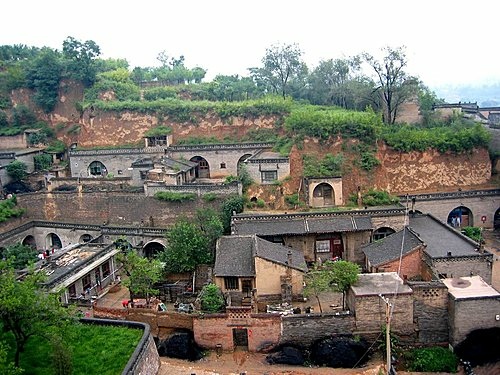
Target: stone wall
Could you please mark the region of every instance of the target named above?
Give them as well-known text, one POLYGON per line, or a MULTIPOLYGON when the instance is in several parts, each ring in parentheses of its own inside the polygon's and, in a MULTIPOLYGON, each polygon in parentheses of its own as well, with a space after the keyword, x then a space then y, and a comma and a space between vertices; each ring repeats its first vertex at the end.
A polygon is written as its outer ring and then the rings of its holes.
POLYGON ((407 282, 413 291, 413 300, 414 322, 416 327, 417 341, 424 344, 446 343, 448 340, 448 291, 445 285, 441 282, 436 280, 432 282, 407 282))
POLYGON ((492 268, 493 258, 492 254, 486 253, 482 254, 478 254, 475 256, 454 256, 443 258, 435 258, 429 263, 435 275, 442 275, 448 278, 465 277, 479 274, 486 283, 491 284, 492 276, 492 268))
MULTIPOLYGON (((360 334, 364 333, 368 334, 379 333, 381 329, 385 324, 386 320, 386 303, 378 295, 362 296, 357 296, 355 299, 350 290, 347 297, 349 309, 355 314, 356 332, 360 334)), ((413 302, 412 293, 407 294, 399 294, 394 298, 393 294, 387 296, 393 305, 391 327, 394 332, 404 336, 414 335, 413 318, 413 302)))
POLYGON ((159 183, 147 183, 144 185, 145 195, 152 198, 157 192, 161 192, 190 193, 194 193, 197 197, 201 198, 206 194, 210 193, 219 196, 242 195, 242 187, 241 183, 235 181, 235 182, 228 184, 197 184, 175 185, 167 185, 159 183))
POLYGON ((145 197, 143 193, 133 193, 121 191, 97 191, 95 192, 82 192, 78 194, 66 192, 42 192, 18 195, 18 206, 27 209, 23 217, 23 221, 40 220, 95 224, 100 225, 104 224, 109 225, 141 225, 141 222, 150 227, 167 226, 173 224, 181 214, 189 216, 195 213, 197 209, 210 207, 217 208, 221 200, 217 199, 213 202, 206 202, 202 199, 197 199, 180 203, 160 201, 152 197, 145 197))
POLYGON ((450 299, 450 344, 454 346, 464 340, 467 334, 474 330, 478 329, 500 327, 500 320, 495 319, 500 313, 500 296, 489 297, 462 299, 450 299))
POLYGON ((12 136, 0 136, 0 150, 13 149, 21 149, 26 148, 28 147, 25 133, 23 133, 18 135, 12 136))
POLYGON ((283 331, 279 344, 291 344, 300 345, 305 347, 310 345, 319 339, 340 334, 352 333, 355 329, 355 320, 353 315, 348 313, 336 314, 328 313, 330 314, 304 314, 284 316, 282 319, 283 331))

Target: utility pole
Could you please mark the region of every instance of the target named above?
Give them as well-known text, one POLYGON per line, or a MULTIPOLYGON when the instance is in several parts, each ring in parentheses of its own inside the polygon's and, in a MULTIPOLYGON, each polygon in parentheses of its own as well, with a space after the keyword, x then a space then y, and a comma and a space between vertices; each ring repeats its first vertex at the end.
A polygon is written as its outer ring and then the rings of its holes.
POLYGON ((379 297, 383 300, 386 305, 386 360, 386 367, 387 375, 389 375, 393 372, 391 371, 392 365, 391 349, 390 332, 390 315, 392 306, 389 301, 389 299, 379 294, 379 297))

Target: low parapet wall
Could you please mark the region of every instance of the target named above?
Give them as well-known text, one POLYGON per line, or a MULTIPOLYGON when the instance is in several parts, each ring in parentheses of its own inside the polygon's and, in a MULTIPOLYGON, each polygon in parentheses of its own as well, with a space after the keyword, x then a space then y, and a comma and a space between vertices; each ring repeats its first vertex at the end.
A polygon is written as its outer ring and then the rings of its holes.
POLYGON ((133 308, 114 308, 100 307, 96 304, 93 308, 93 315, 98 318, 105 319, 114 319, 131 321, 144 323, 149 325, 153 336, 161 339, 166 337, 176 330, 193 330, 193 315, 174 312, 159 312, 151 309, 133 308))
POLYGON ((104 319, 98 319, 84 318, 81 319, 82 323, 89 324, 113 326, 118 326, 143 330, 143 335, 140 341, 122 372, 122 375, 132 375, 149 374, 153 375, 158 373, 160 366, 160 358, 148 324, 132 321, 124 321, 104 319))

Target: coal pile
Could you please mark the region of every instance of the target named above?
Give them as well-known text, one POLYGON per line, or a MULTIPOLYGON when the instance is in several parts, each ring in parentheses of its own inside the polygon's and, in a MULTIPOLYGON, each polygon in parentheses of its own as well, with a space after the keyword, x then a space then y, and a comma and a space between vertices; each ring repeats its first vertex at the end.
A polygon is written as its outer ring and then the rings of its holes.
POLYGON ((305 361, 301 350, 294 347, 288 346, 283 346, 277 351, 273 353, 266 356, 266 361, 270 364, 277 364, 298 365, 303 365, 305 361))
POLYGON ((364 339, 351 336, 338 336, 340 337, 328 338, 319 340, 312 345, 310 351, 310 359, 313 364, 320 366, 324 366, 336 368, 351 368, 360 366, 366 362, 369 358, 367 352, 369 348, 368 342, 364 339))
POLYGON ((461 360, 470 362, 473 367, 491 363, 500 362, 500 327, 494 327, 496 328, 485 329, 481 329, 473 331, 467 335, 466 339, 457 345, 454 350, 456 354, 461 360))
POLYGON ((180 332, 174 334, 167 339, 157 343, 157 347, 159 355, 174 358, 184 359, 186 360, 193 361, 203 358, 202 350, 198 347, 194 341, 192 333, 188 332, 180 332))

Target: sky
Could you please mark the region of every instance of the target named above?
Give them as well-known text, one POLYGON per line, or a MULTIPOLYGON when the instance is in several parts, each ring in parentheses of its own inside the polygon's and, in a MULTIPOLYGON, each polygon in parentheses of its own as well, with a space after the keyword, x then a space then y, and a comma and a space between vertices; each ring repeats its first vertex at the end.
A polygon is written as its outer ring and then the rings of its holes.
POLYGON ((480 0, 466 2, 462 0, 378 0, 307 1, 257 0, 248 1, 228 0, 133 1, 127 0, 88 0, 84 1, 58 0, 10 0, 2 3, 2 20, 0 24, 0 45, 22 44, 39 47, 46 46, 61 50, 63 42, 69 35, 81 41, 94 40, 101 48, 101 58, 125 58, 132 67, 158 66, 157 55, 163 50, 170 56, 185 55, 185 65, 189 68, 200 66, 207 70, 208 80, 219 74, 237 74, 248 77, 248 68, 259 66, 267 48, 275 44, 297 44, 303 53, 303 59, 311 70, 322 60, 351 57, 364 51, 378 57, 383 47, 405 46, 408 62, 407 72, 418 77, 431 89, 441 86, 468 85, 486 85, 500 82, 499 52, 497 43, 499 32, 497 20, 500 13, 500 1, 480 0))

